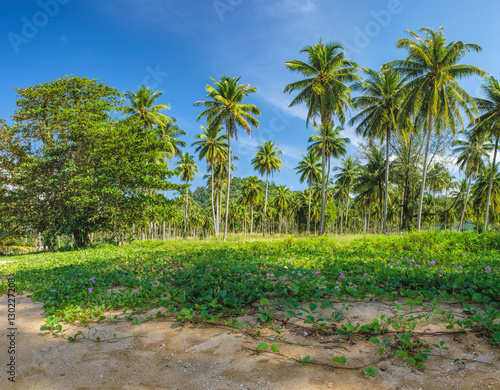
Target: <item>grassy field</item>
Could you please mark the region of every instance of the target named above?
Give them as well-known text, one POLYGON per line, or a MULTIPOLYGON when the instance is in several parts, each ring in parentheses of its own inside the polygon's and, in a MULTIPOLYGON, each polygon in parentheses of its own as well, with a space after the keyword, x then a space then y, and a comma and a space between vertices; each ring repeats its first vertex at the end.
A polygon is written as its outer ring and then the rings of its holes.
POLYGON ((138 242, 120 247, 100 245, 77 251, 32 254, 5 257, 0 267, 2 278, 1 290, 5 292, 9 276, 16 278, 16 290, 29 292, 33 300, 42 301, 47 314, 60 317, 67 321, 84 321, 97 317, 107 309, 126 308, 141 310, 160 306, 181 317, 211 319, 236 315, 249 304, 265 298, 284 307, 293 302, 356 298, 361 300, 376 297, 390 301, 405 297, 418 302, 456 301, 486 305, 499 309, 500 300, 500 234, 413 233, 403 237, 364 236, 336 238, 293 238, 258 240, 244 240, 234 237, 226 244, 215 241, 138 242))

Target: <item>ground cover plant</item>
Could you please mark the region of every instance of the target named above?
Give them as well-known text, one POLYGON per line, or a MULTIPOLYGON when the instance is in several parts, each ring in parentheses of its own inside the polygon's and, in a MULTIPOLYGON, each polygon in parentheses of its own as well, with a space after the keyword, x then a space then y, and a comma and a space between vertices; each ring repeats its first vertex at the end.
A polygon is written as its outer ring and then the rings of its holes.
POLYGON ((93 322, 128 320, 134 325, 160 317, 168 317, 176 321, 212 323, 218 326, 230 326, 256 339, 254 352, 272 354, 300 362, 362 370, 368 376, 377 375, 371 360, 360 366, 350 366, 346 356, 337 354, 328 362, 314 360, 314 354, 295 357, 289 352, 282 352, 284 344, 288 349, 291 343, 283 334, 287 331, 297 331, 341 345, 360 337, 376 346, 374 357, 393 354, 415 369, 424 369, 429 356, 442 354, 447 348, 445 339, 426 344, 421 337, 426 334, 440 335, 473 332, 485 340, 497 351, 500 340, 500 235, 496 233, 421 232, 400 236, 364 236, 342 241, 325 237, 223 243, 215 241, 138 242, 123 246, 99 245, 82 250, 9 256, 0 266, 1 280, 0 291, 7 291, 8 278, 15 277, 17 293, 26 292, 33 300, 43 302, 47 316, 41 330, 61 334, 72 342, 84 334, 69 334, 67 323, 74 323, 91 327, 93 322), (384 301, 392 310, 364 323, 354 322, 349 315, 353 302, 384 301), (441 330, 425 331, 425 326, 434 323, 444 324, 441 330), (144 318, 140 314, 153 309, 155 314, 144 318))

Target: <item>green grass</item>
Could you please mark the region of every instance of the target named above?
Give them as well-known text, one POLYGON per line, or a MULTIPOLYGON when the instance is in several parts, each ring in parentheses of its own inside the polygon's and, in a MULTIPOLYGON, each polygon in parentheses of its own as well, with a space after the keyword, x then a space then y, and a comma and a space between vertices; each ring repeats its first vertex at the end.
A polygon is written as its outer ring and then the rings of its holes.
POLYGON ((126 308, 141 310, 160 307, 181 318, 207 320, 238 315, 251 303, 266 298, 275 304, 284 306, 290 302, 358 299, 362 300, 373 298, 393 301, 400 298, 412 299, 421 302, 456 301, 500 308, 500 235, 495 233, 482 234, 422 232, 403 236, 349 236, 340 239, 309 237, 257 240, 256 235, 245 239, 233 237, 226 245, 217 240, 202 241, 138 242, 120 247, 101 245, 77 251, 32 254, 2 257, 8 263, 0 264, 0 291, 7 291, 7 278, 14 277, 18 294, 22 291, 29 292, 32 299, 43 302, 45 311, 50 315, 60 317, 67 321, 85 321, 96 317, 108 310, 126 308))

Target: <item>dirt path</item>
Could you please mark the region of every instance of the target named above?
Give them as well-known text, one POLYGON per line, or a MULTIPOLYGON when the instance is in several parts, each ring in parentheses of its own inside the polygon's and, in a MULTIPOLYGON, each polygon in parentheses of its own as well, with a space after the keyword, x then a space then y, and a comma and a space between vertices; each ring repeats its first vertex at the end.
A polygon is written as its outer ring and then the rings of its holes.
MULTIPOLYGON (((113 339, 116 334, 117 340, 101 342, 82 340, 71 343, 60 337, 39 330, 45 316, 41 304, 22 296, 16 297, 16 372, 15 383, 9 383, 7 371, 8 353, 7 295, 0 297, 0 354, 3 367, 0 371, 0 389, 46 390, 61 389, 188 389, 352 389, 440 389, 500 389, 500 370, 499 351, 474 335, 459 335, 445 340, 449 348, 445 355, 470 359, 466 366, 441 357, 430 357, 425 373, 408 368, 400 358, 389 357, 374 364, 379 373, 373 378, 364 376, 360 370, 345 370, 302 364, 266 354, 256 354, 243 347, 254 348, 260 342, 248 336, 222 328, 186 325, 163 319, 147 321, 135 326, 129 320, 112 323, 92 324, 91 330, 81 328, 89 338, 113 339)), ((331 343, 330 349, 282 345, 282 351, 292 356, 310 354, 314 360, 328 362, 332 356, 346 355, 350 366, 361 365, 381 359, 374 345, 359 339, 355 345, 346 345, 347 351, 331 343)), ((368 317, 385 309, 382 305, 356 306, 349 315, 361 323, 363 315, 368 317)), ((285 340, 320 345, 320 339, 312 339, 296 332, 284 334, 285 340)), ((79 329, 66 324, 67 335, 73 335, 79 329)))

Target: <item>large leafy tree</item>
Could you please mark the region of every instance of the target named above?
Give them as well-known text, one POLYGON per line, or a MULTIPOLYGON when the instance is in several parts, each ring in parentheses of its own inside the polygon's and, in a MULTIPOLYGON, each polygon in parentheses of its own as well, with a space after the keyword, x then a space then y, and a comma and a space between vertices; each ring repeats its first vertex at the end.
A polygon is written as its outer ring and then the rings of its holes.
POLYGON ((180 179, 186 183, 185 194, 185 203, 184 226, 184 238, 186 238, 187 232, 187 225, 188 207, 189 201, 188 197, 189 191, 189 187, 186 185, 191 181, 193 181, 196 175, 200 171, 195 161, 193 156, 188 153, 184 153, 181 157, 176 163, 180 171, 180 179))
POLYGON ((228 146, 228 156, 227 160, 228 166, 226 210, 223 242, 226 241, 228 221, 231 174, 231 150, 230 141, 233 136, 237 139, 237 131, 238 127, 242 127, 249 135, 253 132, 252 127, 258 128, 259 123, 254 115, 260 115, 260 110, 254 104, 243 103, 243 100, 250 94, 257 92, 256 88, 249 85, 239 84, 240 77, 234 78, 227 76, 222 76, 219 81, 212 79, 216 87, 209 85, 206 86, 207 93, 206 97, 210 100, 196 102, 194 106, 203 106, 208 109, 199 114, 198 119, 206 117, 211 126, 215 126, 224 125, 226 129, 228 146))
POLYGON ((147 87, 142 85, 137 92, 128 91, 124 93, 124 97, 128 100, 128 105, 121 107, 120 110, 123 114, 127 116, 127 120, 140 121, 145 127, 163 126, 171 121, 169 117, 161 113, 160 111, 169 110, 170 106, 167 104, 155 104, 156 100, 163 94, 163 91, 154 91, 147 87))
POLYGON ((279 156, 283 154, 283 152, 277 148, 273 141, 267 141, 262 145, 258 145, 256 154, 252 161, 254 169, 258 171, 261 176, 266 176, 266 180, 265 199, 263 217, 263 236, 265 236, 266 228, 267 205, 268 195, 268 191, 269 175, 273 175, 275 171, 280 171, 283 166, 283 161, 279 156))
MULTIPOLYGON (((306 77, 305 79, 286 85, 284 92, 288 93, 299 91, 298 95, 290 102, 290 107, 306 103, 308 110, 306 125, 312 120, 318 119, 325 130, 335 116, 343 124, 345 120, 345 111, 351 104, 349 83, 361 79, 355 73, 359 68, 356 63, 346 58, 343 46, 337 43, 325 43, 320 39, 316 45, 312 46, 308 45, 300 51, 307 54, 308 62, 294 60, 284 63, 287 68, 306 77)), ((321 216, 319 234, 323 235, 326 204, 325 190, 327 182, 325 178, 326 162, 325 148, 326 144, 326 132, 323 132, 323 138, 321 155, 322 159, 322 169, 321 216)))
POLYGON ((475 127, 475 131, 488 136, 494 139, 494 151, 493 158, 490 181, 488 187, 488 193, 486 201, 484 221, 484 229, 488 229, 489 210, 491 193, 493 186, 494 174, 496 174, 496 159, 500 134, 500 85, 498 80, 493 77, 489 77, 482 86, 482 89, 486 96, 485 100, 477 97, 476 102, 481 114, 477 119, 475 127))
POLYGON ((143 127, 139 122, 121 122, 113 121, 110 114, 118 105, 119 91, 94 80, 75 77, 65 77, 48 83, 18 90, 18 109, 13 116, 14 122, 13 126, 2 126, 0 137, 0 169, 6 174, 2 176, 3 184, 10 188, 5 195, 9 208, 2 210, 13 218, 26 230, 31 230, 43 235, 46 246, 53 247, 56 236, 62 235, 72 236, 77 247, 89 244, 91 232, 109 229, 114 231, 136 215, 151 201, 151 196, 144 193, 144 188, 170 189, 175 187, 165 180, 173 174, 163 165, 153 163, 165 146, 165 142, 159 140, 152 129, 143 127))
POLYGON ((312 150, 310 150, 307 155, 303 156, 302 160, 299 162, 298 166, 294 168, 300 175, 299 181, 302 183, 307 180, 308 185, 309 189, 308 194, 308 208, 307 227, 307 231, 310 232, 311 203, 311 188, 314 183, 319 183, 321 175, 321 165, 319 161, 319 156, 312 150))
POLYGON ((201 126, 202 132, 196 135, 195 138, 199 141, 195 141, 191 146, 196 146, 195 152, 198 153, 199 160, 205 159, 209 165, 211 176, 211 203, 214 228, 214 233, 218 234, 218 225, 216 220, 216 216, 214 204, 214 174, 215 169, 211 169, 216 164, 225 162, 227 154, 227 134, 220 134, 223 126, 212 126, 208 125, 208 127, 201 126))
POLYGON ((359 123, 355 131, 371 141, 375 138, 386 142, 384 208, 382 222, 382 232, 386 233, 390 160, 389 162, 390 151, 391 135, 394 131, 398 131, 404 134, 405 126, 398 126, 397 120, 401 104, 404 96, 403 92, 404 80, 392 69, 389 67, 378 72, 371 70, 365 70, 367 77, 363 82, 355 82, 352 89, 358 91, 362 94, 353 99, 353 106, 361 111, 351 119, 350 124, 359 123))
POLYGON ((462 112, 466 114, 470 121, 474 121, 474 113, 478 110, 474 101, 460 86, 457 80, 476 75, 482 76, 487 73, 471 65, 459 64, 460 60, 468 53, 482 51, 477 44, 466 44, 461 41, 454 41, 447 43, 441 27, 438 31, 428 28, 421 28, 422 38, 412 31, 408 30, 409 37, 396 41, 397 47, 406 50, 408 54, 407 59, 394 61, 391 64, 395 71, 409 79, 402 90, 405 96, 401 109, 402 114, 401 119, 406 120, 411 117, 415 124, 425 128, 427 138, 424 156, 423 171, 420 194, 417 224, 418 231, 421 227, 422 210, 428 166, 428 158, 432 134, 449 127, 454 133, 459 125, 463 130, 462 112))

